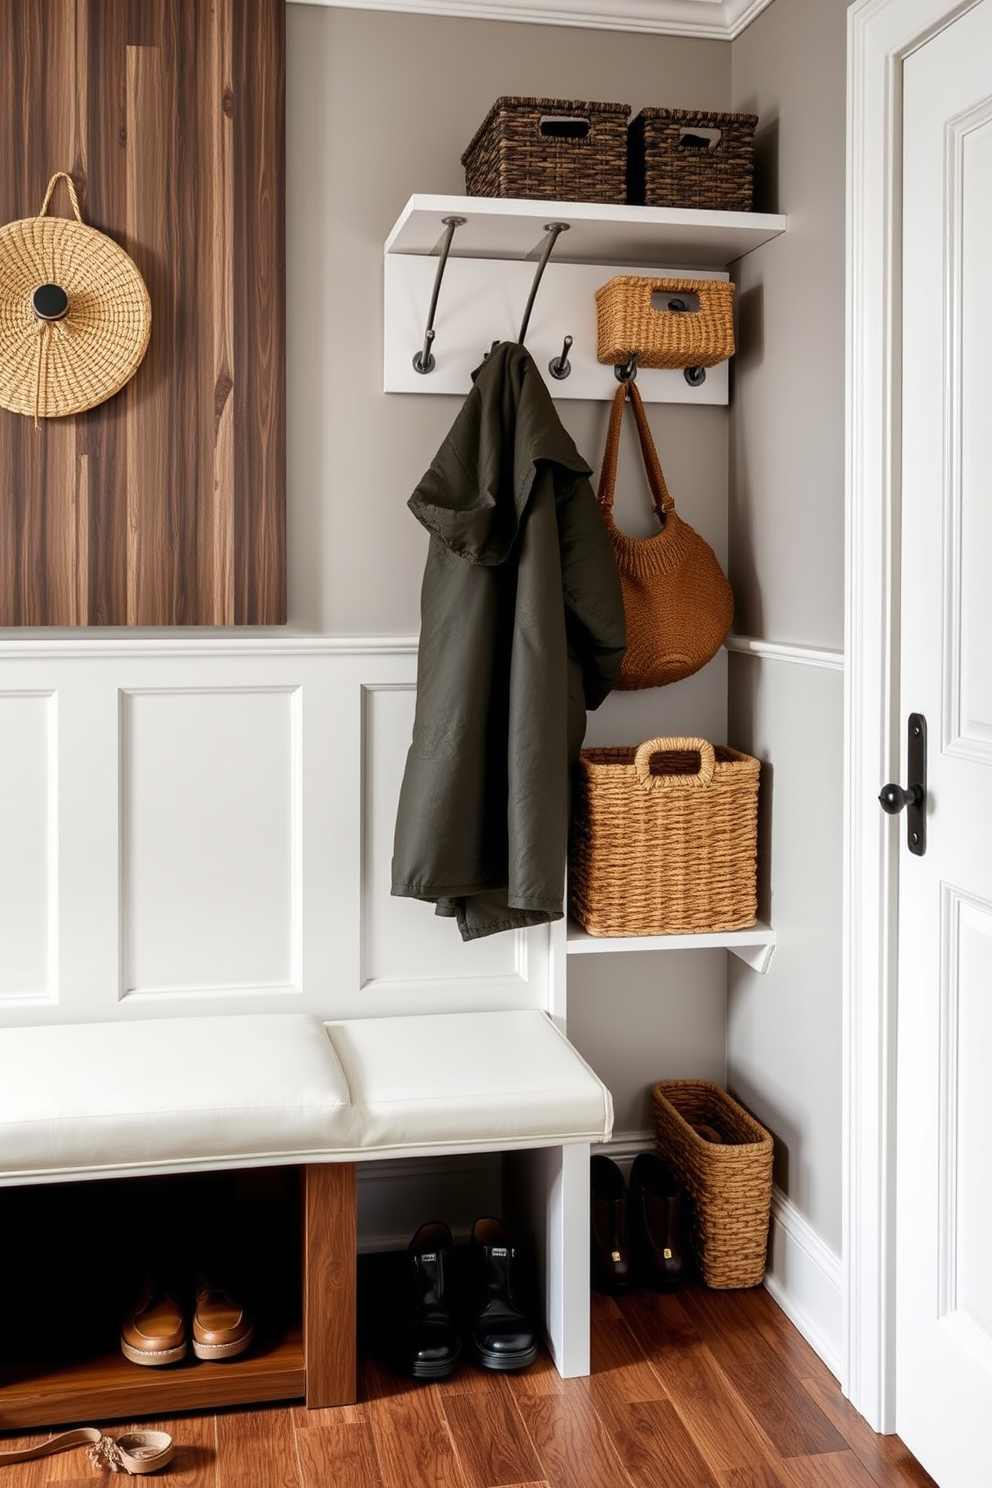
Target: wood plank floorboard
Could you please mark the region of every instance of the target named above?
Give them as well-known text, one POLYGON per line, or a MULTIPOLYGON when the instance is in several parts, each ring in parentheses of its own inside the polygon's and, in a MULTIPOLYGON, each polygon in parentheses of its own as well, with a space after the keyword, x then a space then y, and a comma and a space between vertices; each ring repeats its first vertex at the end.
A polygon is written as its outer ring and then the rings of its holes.
MULTIPOLYGON (((106 1425, 115 1439, 137 1424, 169 1431, 176 1441, 176 1459, 160 1477, 180 1488, 937 1488, 897 1437, 877 1437, 842 1396, 837 1382, 763 1289, 722 1293, 691 1285, 673 1296, 636 1291, 620 1299, 592 1296, 592 1376, 563 1382, 545 1352, 522 1375, 493 1375, 466 1358, 449 1380, 424 1385, 397 1376, 383 1356, 381 1331, 361 1347, 358 1405, 311 1411, 298 1404, 204 1412, 166 1420, 106 1425)), ((78 1488, 101 1479, 80 1448, 69 1453, 0 1469, 4 1488, 78 1488)), ((44 1440, 49 1434, 5 1435, 0 1399, 0 1451, 44 1440)))

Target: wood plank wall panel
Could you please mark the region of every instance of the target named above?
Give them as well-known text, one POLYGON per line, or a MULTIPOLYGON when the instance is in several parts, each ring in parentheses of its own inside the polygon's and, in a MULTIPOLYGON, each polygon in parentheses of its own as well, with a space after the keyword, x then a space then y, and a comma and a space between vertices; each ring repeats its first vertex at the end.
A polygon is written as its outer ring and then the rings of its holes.
MULTIPOLYGON (((0 222, 35 215, 52 172, 66 168, 74 177, 85 221, 114 238, 131 254, 146 280, 152 303, 152 334, 145 360, 128 386, 101 407, 68 419, 33 421, 0 409, 0 625, 273 625, 285 622, 285 361, 284 130, 285 6, 277 0, 0 0, 0 222)), ((71 211, 64 186, 50 208, 62 216, 71 211)))

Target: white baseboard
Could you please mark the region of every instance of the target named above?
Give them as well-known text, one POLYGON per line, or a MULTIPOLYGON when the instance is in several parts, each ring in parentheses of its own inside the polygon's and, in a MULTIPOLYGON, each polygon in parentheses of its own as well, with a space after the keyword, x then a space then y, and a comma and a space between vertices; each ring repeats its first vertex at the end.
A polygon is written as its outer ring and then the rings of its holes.
POLYGON ((834 1375, 839 1378, 842 1347, 842 1266, 840 1258, 818 1235, 784 1193, 776 1188, 773 1192, 768 1266, 764 1284, 773 1299, 834 1375))

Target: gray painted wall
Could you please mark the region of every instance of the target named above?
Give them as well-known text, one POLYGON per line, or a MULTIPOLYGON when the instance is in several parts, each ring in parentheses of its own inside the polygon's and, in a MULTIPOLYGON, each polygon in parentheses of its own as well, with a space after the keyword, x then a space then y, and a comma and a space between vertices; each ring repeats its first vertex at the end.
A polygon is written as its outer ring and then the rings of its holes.
MULTIPOLYGON (((776 0, 733 45, 733 109, 759 113, 755 207, 788 213, 789 232, 739 263, 740 343, 730 421, 730 573, 738 604, 737 630, 762 639, 841 651, 843 644, 844 559, 844 229, 846 0, 776 0)), ((730 659, 729 741, 770 762, 763 778, 763 858, 767 906, 779 940, 770 973, 761 979, 731 964, 728 1012, 728 1082, 776 1136, 776 1180, 820 1236, 839 1253, 841 1244, 841 946, 843 690, 841 671, 737 655, 730 659)))

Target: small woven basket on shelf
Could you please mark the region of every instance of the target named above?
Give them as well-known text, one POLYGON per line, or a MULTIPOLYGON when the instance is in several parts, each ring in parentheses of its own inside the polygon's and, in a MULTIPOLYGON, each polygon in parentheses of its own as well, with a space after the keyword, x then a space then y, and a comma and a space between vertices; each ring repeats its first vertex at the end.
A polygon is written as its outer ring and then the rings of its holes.
POLYGON ((760 764, 757 759, 695 737, 655 738, 635 748, 623 746, 583 749, 578 760, 569 847, 570 904, 572 916, 592 935, 628 936, 734 930, 754 925, 757 912, 757 804, 760 764))
POLYGON ((631 204, 696 209, 750 211, 753 192, 753 144, 757 115, 740 113, 696 112, 682 109, 644 108, 630 124, 628 143, 628 200, 631 204))
POLYGON ((712 1289, 752 1288, 762 1282, 766 1267, 772 1185, 773 1141, 771 1135, 720 1086, 707 1081, 673 1080, 657 1082, 652 1088, 656 1146, 690 1196, 690 1237, 702 1281, 712 1289))
POLYGON ((597 361, 618 366, 637 351, 640 366, 650 368, 710 367, 731 357, 735 349, 733 322, 734 285, 731 281, 670 277, 623 275, 613 277, 596 290, 597 324, 597 361), (698 309, 685 308, 680 296, 688 294, 697 298, 698 309), (668 303, 656 306, 655 295, 668 303))
POLYGON ((617 103, 503 96, 497 99, 461 157, 468 195, 556 201, 623 203, 626 198, 627 124, 631 106, 617 103))

